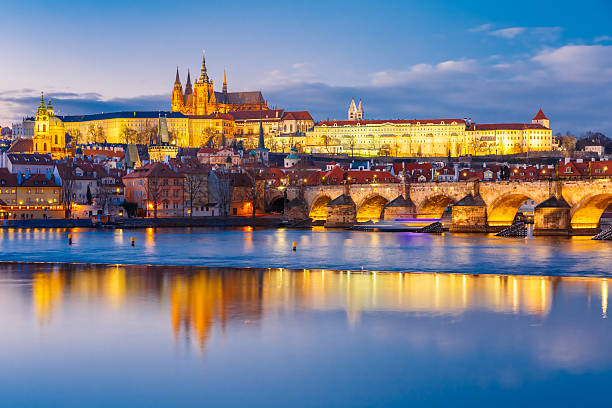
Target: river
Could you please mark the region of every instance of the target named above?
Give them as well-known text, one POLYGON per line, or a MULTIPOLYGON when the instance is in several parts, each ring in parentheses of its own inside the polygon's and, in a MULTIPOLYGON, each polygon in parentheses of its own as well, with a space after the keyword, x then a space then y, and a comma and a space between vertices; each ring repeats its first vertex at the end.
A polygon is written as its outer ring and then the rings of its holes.
POLYGON ((608 388, 612 377, 612 326, 607 315, 612 243, 578 238, 503 239, 482 235, 430 235, 314 230, 73 230, 73 245, 67 243, 67 230, 0 230, 2 261, 0 265, 0 388, 3 406, 121 407, 216 406, 222 407, 405 406, 608 406, 608 388), (297 252, 291 250, 291 242, 297 241, 297 252))

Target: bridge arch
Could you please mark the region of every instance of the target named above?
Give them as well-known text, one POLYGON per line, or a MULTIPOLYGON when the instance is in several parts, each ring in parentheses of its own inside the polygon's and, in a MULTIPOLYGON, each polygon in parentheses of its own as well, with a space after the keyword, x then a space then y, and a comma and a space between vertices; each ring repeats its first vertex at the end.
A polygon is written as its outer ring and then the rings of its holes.
POLYGON ((608 193, 607 192, 588 196, 581 200, 574 208, 571 215, 571 225, 573 229, 590 229, 599 228, 599 222, 602 215, 606 208, 612 204, 612 192, 608 193))
POLYGON ((327 218, 327 204, 331 201, 331 197, 325 194, 317 197, 314 201, 311 207, 309 212, 309 216, 313 221, 326 220, 327 218))
POLYGON ((381 218, 383 210, 385 206, 389 201, 384 197, 378 194, 371 194, 363 200, 360 206, 358 207, 356 216, 357 222, 377 221, 381 218))
POLYGON ((419 214, 417 218, 442 218, 444 212, 448 206, 456 202, 453 198, 448 196, 444 194, 437 194, 426 199, 417 210, 419 214))
POLYGON ((495 200, 487 209, 487 224, 492 227, 500 227, 512 225, 519 209, 525 201, 530 199, 536 201, 531 197, 525 194, 518 192, 511 192, 506 194, 505 194, 495 200))

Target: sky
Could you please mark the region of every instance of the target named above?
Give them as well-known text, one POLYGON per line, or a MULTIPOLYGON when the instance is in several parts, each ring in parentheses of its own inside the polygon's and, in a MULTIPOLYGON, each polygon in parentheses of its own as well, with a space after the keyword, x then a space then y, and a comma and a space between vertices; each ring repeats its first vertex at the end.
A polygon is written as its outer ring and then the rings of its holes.
POLYGON ((0 0, 2 23, 0 49, 0 125, 7 126, 26 115, 33 115, 42 92, 51 96, 60 114, 78 114, 129 110, 168 110, 177 65, 184 85, 188 67, 195 78, 199 73, 203 48, 206 52, 207 68, 220 91, 224 68, 227 72, 229 91, 261 90, 270 105, 290 110, 309 110, 316 120, 345 119, 351 98, 362 99, 367 119, 425 118, 469 118, 479 123, 506 122, 529 122, 540 107, 549 116, 554 133, 600 131, 612 136, 612 29, 608 21, 612 14, 611 0, 498 2, 474 0, 456 1, 359 1, 345 2, 311 0, 307 2, 267 1, 181 1, 138 0, 74 1, 0 0))

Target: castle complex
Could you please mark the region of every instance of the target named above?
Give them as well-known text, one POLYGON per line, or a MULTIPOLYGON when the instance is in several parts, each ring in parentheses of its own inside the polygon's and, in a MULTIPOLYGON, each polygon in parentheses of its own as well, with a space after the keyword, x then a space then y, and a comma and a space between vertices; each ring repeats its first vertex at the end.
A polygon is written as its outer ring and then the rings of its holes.
POLYGON ((208 74, 204 54, 199 77, 192 83, 189 70, 184 90, 177 70, 171 98, 169 111, 133 111, 67 116, 56 116, 51 100, 46 105, 42 97, 35 118, 25 119, 13 133, 32 140, 31 151, 62 156, 77 144, 102 143, 148 144, 164 151, 178 147, 197 147, 216 144, 241 142, 245 148, 254 148, 258 143, 261 128, 265 142, 265 147, 273 151, 288 151, 293 147, 308 153, 348 154, 360 156, 437 157, 522 153, 536 151, 548 151, 553 149, 553 139, 549 120, 541 109, 530 123, 505 123, 481 124, 457 118, 443 119, 414 119, 376 120, 366 119, 362 101, 351 100, 348 110, 348 120, 323 121, 315 124, 308 111, 286 111, 282 109, 269 108, 260 91, 244 92, 229 92, 225 72, 221 91, 214 91, 212 77, 208 74), (160 131, 167 139, 162 144, 158 139, 160 131), (66 146, 66 135, 70 135, 71 146, 66 146))
POLYGON ((541 109, 530 123, 513 123, 479 124, 456 118, 446 119, 380 120, 364 120, 362 104, 356 109, 353 99, 348 112, 349 120, 319 122, 306 135, 304 143, 312 152, 325 153, 348 153, 352 155, 367 156, 432 157, 455 157, 469 155, 510 154, 552 150, 552 131, 549 127, 549 121, 541 109))
POLYGON ((192 87, 189 70, 184 92, 180 80, 179 73, 177 68, 172 96, 171 107, 171 112, 178 112, 188 115, 209 115, 217 113, 225 113, 235 111, 243 111, 263 109, 267 109, 267 106, 260 91, 246 92, 228 92, 226 75, 224 70, 224 79, 221 93, 213 90, 213 79, 208 75, 205 60, 205 55, 203 53, 200 77, 196 79, 192 87))

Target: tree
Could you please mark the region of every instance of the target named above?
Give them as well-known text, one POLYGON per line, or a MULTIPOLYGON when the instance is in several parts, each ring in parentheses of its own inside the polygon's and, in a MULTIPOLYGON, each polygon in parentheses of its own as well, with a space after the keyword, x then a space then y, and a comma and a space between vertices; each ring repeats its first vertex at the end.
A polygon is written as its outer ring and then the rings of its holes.
POLYGON ((190 211, 189 215, 193 217, 193 210, 195 202, 200 202, 203 197, 205 192, 206 182, 204 173, 186 173, 184 180, 184 186, 185 196, 187 200, 189 207, 190 211))
POLYGON ((149 200, 153 207, 154 218, 157 218, 157 212, 160 199, 161 199, 163 187, 162 186, 162 180, 159 176, 155 174, 155 168, 150 174, 147 180, 145 185, 147 201, 147 212, 148 214, 149 200))
POLYGON ((123 124, 120 131, 120 136, 123 141, 127 144, 132 144, 136 143, 138 132, 124 124, 123 124))
POLYGON ((62 179, 62 187, 61 191, 62 201, 67 217, 69 218, 71 217, 72 199, 74 194, 75 184, 75 180, 67 176, 62 179))
POLYGON ((69 136, 70 134, 71 142, 71 147, 75 147, 82 142, 82 135, 80 130, 78 129, 72 129, 68 131, 69 136))
POLYGON ((214 131, 213 127, 208 127, 203 129, 201 135, 200 146, 204 147, 213 148, 217 148, 220 146, 222 137, 219 133, 214 131))
POLYGON ((134 202, 123 201, 122 206, 126 211, 128 217, 132 217, 136 216, 138 207, 138 204, 134 202))
POLYGON ((560 146, 564 150, 572 152, 572 151, 576 150, 577 140, 572 134, 568 131, 565 136, 564 136, 559 133, 556 134, 557 139, 558 138, 560 146))
POLYGON ((101 125, 97 125, 91 124, 88 127, 88 142, 91 143, 103 143, 105 142, 103 129, 101 125))
POLYGON ((263 200, 264 191, 265 187, 265 180, 260 178, 254 169, 249 169, 244 172, 250 180, 249 197, 249 201, 251 204, 252 213, 252 217, 255 217, 256 213, 256 208, 258 203, 263 200))
POLYGON ((88 205, 92 205, 93 199, 89 184, 88 183, 86 195, 87 203, 88 205))
POLYGON ((232 187, 232 180, 231 175, 225 167, 221 167, 213 172, 211 172, 208 180, 211 191, 214 192, 215 198, 219 208, 221 216, 228 216, 230 211, 232 187))
POLYGON ((136 138, 134 142, 136 144, 144 144, 142 145, 152 144, 152 141, 156 138, 158 131, 158 126, 155 122, 147 120, 144 125, 141 131, 137 132, 136 138))

